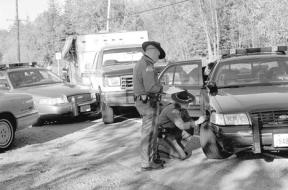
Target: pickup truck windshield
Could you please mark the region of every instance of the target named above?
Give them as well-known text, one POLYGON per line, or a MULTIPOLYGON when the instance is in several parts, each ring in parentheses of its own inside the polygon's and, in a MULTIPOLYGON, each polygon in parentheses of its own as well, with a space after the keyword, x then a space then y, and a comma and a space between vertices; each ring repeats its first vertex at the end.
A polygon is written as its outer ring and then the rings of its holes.
POLYGON ((213 74, 212 78, 216 82, 218 87, 226 87, 238 85, 239 86, 248 85, 267 85, 267 83, 272 84, 288 84, 288 62, 287 58, 285 59, 273 59, 251 60, 242 60, 228 62, 224 62, 220 63, 213 74))
POLYGON ((110 66, 120 64, 131 64, 136 62, 141 59, 142 55, 143 55, 143 51, 141 47, 135 47, 131 48, 127 48, 115 49, 105 50, 103 53, 103 65, 106 66, 110 66))

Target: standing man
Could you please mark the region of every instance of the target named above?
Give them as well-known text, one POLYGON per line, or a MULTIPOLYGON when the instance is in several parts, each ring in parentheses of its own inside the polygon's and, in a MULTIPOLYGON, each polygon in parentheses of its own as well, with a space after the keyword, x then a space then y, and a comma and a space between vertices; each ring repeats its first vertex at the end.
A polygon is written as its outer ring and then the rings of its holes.
POLYGON ((143 57, 140 60, 135 66, 133 72, 133 82, 135 97, 135 103, 136 107, 142 118, 141 141, 141 165, 142 171, 155 169, 159 169, 163 168, 163 163, 159 160, 156 159, 157 141, 156 124, 156 106, 151 105, 152 99, 158 93, 162 93, 162 85, 160 85, 156 71, 154 69, 154 64, 160 59, 165 58, 165 51, 161 48, 160 43, 153 41, 147 41, 142 44, 142 46, 144 53, 143 57))

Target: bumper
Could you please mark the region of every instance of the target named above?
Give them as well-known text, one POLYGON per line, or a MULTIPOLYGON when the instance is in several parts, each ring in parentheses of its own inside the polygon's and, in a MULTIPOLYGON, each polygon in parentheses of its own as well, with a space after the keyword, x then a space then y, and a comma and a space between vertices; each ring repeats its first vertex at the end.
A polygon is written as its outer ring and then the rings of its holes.
POLYGON ((119 91, 107 92, 103 92, 101 96, 101 101, 110 106, 134 106, 135 102, 134 101, 134 91, 130 91, 131 90, 127 91, 119 91))
POLYGON ((37 106, 37 110, 38 109, 41 116, 46 115, 60 115, 72 112, 72 104, 68 103, 70 104, 54 105, 41 105, 37 106))
POLYGON ((253 128, 250 126, 231 126, 223 127, 214 125, 217 131, 217 135, 222 142, 225 149, 230 152, 237 152, 243 149, 251 150, 255 153, 260 153, 263 151, 275 151, 288 150, 288 127, 263 127, 258 125, 259 132, 255 131, 256 125, 253 126, 253 128), (287 138, 280 139, 280 141, 284 142, 279 142, 279 134, 286 137, 287 134, 287 138))
POLYGON ((100 110, 100 104, 98 101, 94 100, 92 100, 92 101, 80 103, 74 103, 76 104, 71 103, 55 105, 38 105, 37 108, 39 111, 41 117, 55 116, 68 115, 72 116, 76 116, 87 113, 96 112, 100 110))
POLYGON ((17 118, 17 129, 15 130, 20 130, 25 128, 31 125, 35 124, 39 117, 39 116, 38 112, 34 111, 36 112, 33 112, 27 115, 17 118))

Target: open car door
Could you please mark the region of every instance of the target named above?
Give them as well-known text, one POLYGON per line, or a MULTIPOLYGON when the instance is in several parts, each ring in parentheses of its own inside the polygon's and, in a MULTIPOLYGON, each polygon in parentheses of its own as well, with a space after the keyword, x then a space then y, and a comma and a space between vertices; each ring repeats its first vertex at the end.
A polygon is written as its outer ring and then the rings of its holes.
POLYGON ((191 60, 189 61, 184 61, 172 63, 169 63, 161 73, 159 76, 159 80, 162 85, 165 86, 164 89, 167 89, 162 96, 162 102, 164 105, 172 102, 171 93, 176 89, 181 89, 186 90, 195 96, 195 101, 189 104, 188 112, 191 117, 198 117, 201 115, 200 106, 200 92, 203 85, 202 64, 201 60, 191 60))

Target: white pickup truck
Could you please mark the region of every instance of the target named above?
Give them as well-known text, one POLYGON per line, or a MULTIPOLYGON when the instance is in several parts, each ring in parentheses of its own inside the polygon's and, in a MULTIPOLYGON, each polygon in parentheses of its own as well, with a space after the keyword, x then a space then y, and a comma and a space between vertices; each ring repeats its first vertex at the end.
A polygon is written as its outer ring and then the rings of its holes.
POLYGON ((74 61, 76 64, 79 77, 80 76, 82 84, 86 85, 98 91, 101 98, 101 110, 104 123, 113 123, 115 114, 118 114, 123 107, 134 107, 133 88, 133 81, 132 77, 133 73, 133 68, 136 62, 141 58, 143 54, 141 45, 144 41, 148 41, 148 31, 132 31, 131 32, 103 33, 75 36, 67 39, 62 54, 68 60, 74 57, 74 61))

